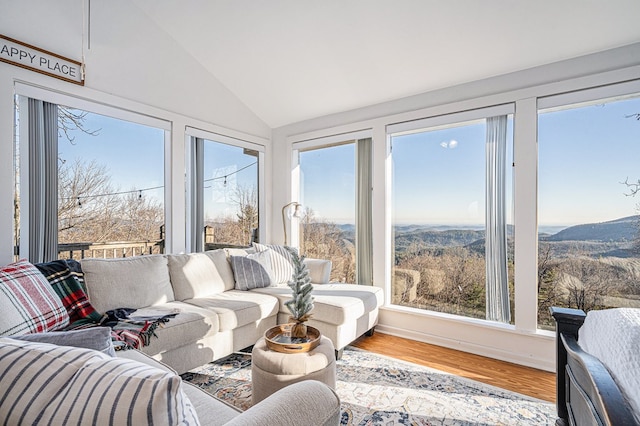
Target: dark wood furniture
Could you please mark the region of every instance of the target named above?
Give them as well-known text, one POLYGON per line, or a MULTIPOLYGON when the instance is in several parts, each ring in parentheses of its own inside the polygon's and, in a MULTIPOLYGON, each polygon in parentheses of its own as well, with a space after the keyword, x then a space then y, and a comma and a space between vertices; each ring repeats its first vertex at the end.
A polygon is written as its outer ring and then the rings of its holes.
POLYGON ((635 419, 630 406, 623 396, 619 388, 607 369, 598 359, 583 351, 578 344, 578 332, 587 315, 581 310, 553 307, 549 309, 556 322, 556 400, 558 418, 556 422, 556 426, 577 425, 609 425, 618 426, 639 424, 635 419))

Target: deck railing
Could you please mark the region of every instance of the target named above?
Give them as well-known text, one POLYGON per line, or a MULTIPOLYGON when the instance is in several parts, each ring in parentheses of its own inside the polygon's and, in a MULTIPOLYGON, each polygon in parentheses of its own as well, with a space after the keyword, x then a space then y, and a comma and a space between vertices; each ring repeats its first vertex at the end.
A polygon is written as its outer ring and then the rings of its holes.
POLYGON ((146 254, 160 254, 164 252, 165 240, 161 239, 159 240, 135 241, 98 243, 93 242, 79 243, 64 243, 58 244, 58 257, 62 259, 106 258, 128 257, 146 254))

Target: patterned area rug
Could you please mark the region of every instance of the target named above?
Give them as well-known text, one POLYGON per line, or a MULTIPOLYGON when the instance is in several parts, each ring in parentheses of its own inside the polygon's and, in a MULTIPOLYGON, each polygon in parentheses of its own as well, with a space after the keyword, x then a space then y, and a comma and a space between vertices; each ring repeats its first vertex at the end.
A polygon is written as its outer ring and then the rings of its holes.
MULTIPOLYGON (((337 364, 337 392, 341 400, 342 417, 341 424, 362 426, 391 425, 552 425, 555 420, 555 408, 554 404, 532 398, 432 369, 397 360, 348 346, 344 351, 343 357, 337 364)), ((182 378, 243 410, 251 407, 251 358, 249 354, 237 353, 184 374, 182 378)))

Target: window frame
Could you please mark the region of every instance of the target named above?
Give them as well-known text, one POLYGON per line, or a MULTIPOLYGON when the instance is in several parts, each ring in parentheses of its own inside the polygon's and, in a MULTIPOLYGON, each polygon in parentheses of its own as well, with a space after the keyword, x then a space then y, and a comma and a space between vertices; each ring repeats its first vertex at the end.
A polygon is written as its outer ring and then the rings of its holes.
MULTIPOLYGON (((552 113, 558 111, 573 109, 591 105, 617 101, 627 98, 639 98, 640 94, 640 79, 637 79, 620 82, 616 82, 593 87, 588 87, 566 92, 536 97, 535 114, 536 138, 536 148, 538 145, 538 136, 537 132, 538 128, 539 117, 541 113, 552 113)), ((537 267, 539 254, 537 244, 539 240, 538 230, 539 192, 537 185, 540 173, 537 149, 536 152, 536 178, 535 215, 536 219, 535 224, 535 277, 539 276, 537 267)), ((528 328, 532 328, 538 333, 550 333, 548 330, 541 328, 537 321, 538 313, 538 301, 539 293, 537 287, 537 277, 536 279, 535 292, 531 292, 535 295, 535 317, 532 325, 528 328)))
MULTIPOLYGON (((373 139, 373 132, 369 129, 340 133, 292 142, 291 147, 292 158, 291 185, 291 197, 289 201, 300 202, 302 188, 300 184, 300 153, 352 143, 355 149, 358 140, 369 139, 373 139)), ((358 201, 357 172, 358 162, 356 149, 355 153, 354 174, 354 186, 355 190, 354 207, 356 235, 359 231, 358 212, 358 201)), ((285 224, 287 233, 290 237, 290 245, 294 247, 300 247, 300 229, 298 226, 292 227, 292 220, 285 224)), ((358 270, 357 263, 361 261, 361 258, 356 251, 356 270, 358 270)), ((371 163, 373 164, 375 153, 372 153, 371 163)), ((375 146, 372 146, 372 151, 375 151, 375 146)), ((371 247, 372 251, 376 249, 371 247)))
MULTIPOLYGON (((485 122, 489 117, 504 116, 511 116, 514 129, 511 142, 512 154, 515 158, 515 144, 516 102, 503 103, 505 104, 492 105, 461 111, 421 118, 414 120, 390 124, 386 124, 386 134, 389 156, 389 169, 387 173, 388 189, 387 207, 393 212, 393 175, 391 166, 393 154, 393 147, 392 142, 394 137, 433 131, 449 128, 454 128, 479 122, 485 122)), ((399 310, 418 310, 432 315, 464 319, 468 321, 477 321, 489 323, 496 322, 483 318, 477 318, 444 312, 425 309, 420 309, 392 303, 393 281, 393 254, 395 250, 393 213, 389 213, 387 232, 391 255, 388 260, 389 264, 388 268, 390 275, 386 293, 387 305, 399 310)), ((500 196, 505 197, 505 205, 511 209, 511 214, 507 214, 505 220, 511 217, 515 228, 515 169, 511 175, 511 203, 506 203, 510 196, 506 192, 500 196)), ((514 324, 497 322, 502 326, 515 329, 515 319, 511 318, 514 324)), ((514 304, 513 309, 515 318, 518 318, 516 306, 514 289, 514 304)), ((484 161, 486 170, 487 157, 485 153, 484 161)), ((504 166, 509 167, 509 158, 504 166)), ((485 204, 486 202, 486 181, 485 183, 485 204)), ((485 228, 487 227, 487 218, 485 217, 485 228)), ((515 272, 513 279, 515 284, 516 276, 515 272)))
MULTIPOLYGON (((171 209, 172 189, 170 184, 171 180, 171 162, 170 158, 171 148, 171 134, 172 126, 170 121, 147 115, 74 96, 44 89, 19 82, 15 82, 15 94, 18 98, 20 104, 25 105, 29 98, 36 99, 124 121, 156 128, 163 131, 163 140, 164 162, 163 166, 165 242, 165 249, 171 245, 171 209)), ((21 155, 19 162, 15 167, 19 167, 21 196, 20 201, 20 243, 18 253, 19 258, 28 258, 29 248, 29 229, 28 178, 24 179, 29 174, 28 156, 21 155)), ((20 120, 19 127, 20 138, 18 142, 20 152, 28 152, 28 120, 20 120)))
POLYGON ((192 166, 194 158, 195 138, 199 138, 209 141, 220 143, 239 148, 254 150, 258 152, 258 195, 258 235, 259 241, 265 241, 267 233, 266 228, 267 223, 265 181, 266 172, 265 167, 265 160, 266 146, 255 142, 226 135, 221 133, 217 133, 188 126, 185 129, 185 169, 186 173, 185 188, 186 195, 185 228, 186 248, 192 248, 194 244, 190 230, 193 225, 193 207, 194 187, 192 179, 193 173, 192 166))

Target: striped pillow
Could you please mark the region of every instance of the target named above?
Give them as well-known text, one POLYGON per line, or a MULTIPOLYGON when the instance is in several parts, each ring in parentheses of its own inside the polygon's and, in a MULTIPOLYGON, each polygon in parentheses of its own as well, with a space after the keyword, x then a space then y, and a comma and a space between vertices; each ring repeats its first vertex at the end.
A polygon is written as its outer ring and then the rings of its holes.
POLYGON ((39 343, 20 341, 9 338, 0 338, 0 377, 3 384, 0 388, 0 417, 9 424, 77 424, 160 425, 195 425, 199 424, 194 408, 183 392, 181 378, 175 374, 131 360, 110 357, 98 351, 39 343))
POLYGON ((38 269, 26 260, 22 260, 0 268, 0 326, 0 335, 21 335, 29 333, 36 333, 61 329, 69 325, 69 316, 59 297, 55 293, 46 279, 38 269))
POLYGON ((257 252, 262 252, 268 250, 272 250, 271 259, 271 273, 274 284, 286 284, 291 280, 295 270, 291 254, 288 250, 289 247, 278 245, 266 245, 253 242, 253 246, 257 252))
POLYGON ((272 282, 270 271, 270 258, 271 251, 270 250, 242 256, 230 256, 230 261, 234 275, 235 283, 235 289, 244 291, 256 288, 261 288, 270 286, 272 282))

